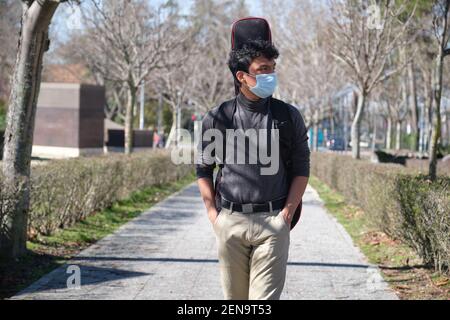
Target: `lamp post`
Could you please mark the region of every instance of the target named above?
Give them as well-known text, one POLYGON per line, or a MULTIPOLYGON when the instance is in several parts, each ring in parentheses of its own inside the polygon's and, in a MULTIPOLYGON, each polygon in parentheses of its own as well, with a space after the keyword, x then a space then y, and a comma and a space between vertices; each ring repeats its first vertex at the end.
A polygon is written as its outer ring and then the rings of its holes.
POLYGON ((143 130, 144 128, 144 113, 145 95, 145 81, 142 81, 142 83, 140 89, 140 117, 139 126, 140 130, 143 130))

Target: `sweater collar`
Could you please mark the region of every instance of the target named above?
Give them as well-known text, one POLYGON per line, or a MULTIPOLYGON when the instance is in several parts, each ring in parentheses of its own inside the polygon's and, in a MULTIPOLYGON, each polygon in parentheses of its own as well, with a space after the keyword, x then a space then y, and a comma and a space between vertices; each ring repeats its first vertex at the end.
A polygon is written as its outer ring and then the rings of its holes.
POLYGON ((253 101, 249 99, 241 92, 240 91, 237 97, 238 104, 245 108, 246 109, 253 112, 260 112, 265 113, 267 110, 268 102, 270 98, 262 98, 256 101, 253 101))

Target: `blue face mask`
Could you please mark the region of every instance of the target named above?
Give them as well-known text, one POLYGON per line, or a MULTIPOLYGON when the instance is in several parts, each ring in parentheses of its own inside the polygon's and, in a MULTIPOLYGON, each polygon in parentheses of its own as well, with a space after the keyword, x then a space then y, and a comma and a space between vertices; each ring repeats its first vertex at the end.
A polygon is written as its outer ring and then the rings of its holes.
POLYGON ((270 74, 264 74, 252 75, 250 76, 256 77, 256 82, 257 80, 256 86, 252 87, 249 86, 251 92, 255 94, 257 96, 264 99, 270 96, 274 93, 278 83, 277 73, 272 73, 270 74))

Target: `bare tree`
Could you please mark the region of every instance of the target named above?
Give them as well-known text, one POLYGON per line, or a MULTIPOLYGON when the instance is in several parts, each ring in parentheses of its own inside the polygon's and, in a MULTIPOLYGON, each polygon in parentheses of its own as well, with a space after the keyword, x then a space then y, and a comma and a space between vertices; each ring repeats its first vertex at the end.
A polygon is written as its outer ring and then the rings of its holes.
POLYGON ((83 11, 83 17, 87 27, 83 43, 80 47, 83 57, 92 71, 100 76, 103 80, 115 83, 115 100, 119 102, 120 86, 126 88, 125 129, 125 154, 131 154, 133 144, 133 121, 138 89, 145 80, 149 78, 153 71, 163 68, 164 55, 182 44, 185 34, 179 30, 178 24, 179 20, 178 7, 172 2, 162 4, 156 8, 151 7, 147 1, 141 0, 132 0, 104 1, 100 3, 96 0, 91 0, 91 6, 86 6, 83 11))
POLYGON ((402 57, 403 61, 409 60, 408 61, 404 78, 407 89, 405 93, 407 97, 409 121, 411 127, 411 131, 413 135, 410 148, 415 151, 419 151, 419 141, 421 133, 421 129, 419 123, 420 118, 419 101, 420 88, 418 84, 419 76, 419 69, 417 60, 422 58, 421 46, 423 45, 423 30, 424 20, 428 20, 429 13, 431 5, 425 0, 415 0, 414 5, 415 13, 410 22, 410 25, 404 37, 408 37, 415 40, 410 42, 410 45, 402 48, 402 57), (415 54, 415 59, 408 59, 405 57, 409 57, 415 54))
POLYGON ((193 92, 191 88, 192 84, 191 79, 192 75, 196 73, 199 68, 198 62, 195 58, 198 56, 197 47, 192 40, 197 30, 193 29, 189 32, 186 32, 185 42, 176 49, 169 52, 163 57, 165 66, 157 75, 154 79, 156 83, 152 83, 158 91, 162 92, 162 97, 165 102, 169 104, 172 110, 172 126, 165 147, 169 147, 174 141, 179 142, 178 139, 176 130, 180 121, 181 113, 183 105, 189 102, 192 97, 193 92))
POLYGON ((437 51, 434 62, 433 85, 432 93, 433 98, 434 118, 434 122, 432 126, 432 132, 429 152, 430 156, 429 163, 429 175, 432 180, 436 180, 437 164, 437 149, 439 141, 441 137, 441 104, 443 75, 443 65, 444 57, 450 53, 450 48, 448 48, 449 38, 450 32, 449 28, 448 17, 450 5, 450 0, 437 0, 435 6, 433 24, 433 29, 437 46, 437 51))
POLYGON ((231 43, 230 38, 231 30, 231 26, 234 21, 247 15, 246 9, 243 1, 226 1, 196 0, 193 6, 192 23, 199 31, 195 40, 198 46, 194 60, 197 65, 195 71, 192 75, 189 94, 193 103, 197 106, 198 110, 204 112, 216 106, 225 99, 231 98, 234 94, 233 78, 227 66, 228 56, 231 49, 231 43))
POLYGON ((12 0, 4 0, 0 2, 0 44, 1 42, 0 51, 0 100, 5 101, 7 100, 7 96, 10 90, 9 89, 10 76, 14 67, 14 61, 16 50, 17 40, 20 28, 20 18, 21 10, 20 1, 12 0))
POLYGON ((318 150, 319 127, 325 119, 330 119, 332 133, 334 120, 333 100, 336 93, 345 85, 346 77, 339 71, 335 62, 328 49, 327 43, 328 39, 328 30, 330 23, 329 15, 325 6, 322 6, 315 1, 309 0, 294 0, 287 2, 279 2, 263 1, 263 10, 268 13, 268 18, 271 23, 274 42, 280 50, 280 56, 277 69, 280 77, 280 84, 277 94, 281 99, 299 107, 304 118, 307 128, 312 127, 313 131, 311 146, 313 150, 318 150))
POLYGON ((2 230, 0 237, 0 255, 10 257, 17 257, 26 252, 27 224, 30 196, 30 166, 36 105, 39 92, 43 57, 49 46, 48 32, 54 13, 62 0, 20 1, 22 5, 22 16, 20 28, 20 34, 9 102, 3 162, 4 187, 10 201, 4 204, 3 211, 6 215, 6 230, 2 230))
POLYGON ((401 146, 402 129, 402 125, 404 122, 408 113, 408 107, 406 95, 407 86, 405 82, 405 78, 403 74, 399 73, 382 82, 384 84, 375 90, 373 95, 380 107, 378 111, 387 121, 386 144, 386 148, 390 150, 393 146, 392 141, 392 132, 395 127, 395 150, 400 150, 401 146))
POLYGON ((433 61, 434 53, 432 49, 432 38, 424 35, 420 39, 420 44, 418 45, 419 53, 416 62, 417 67, 419 72, 418 81, 419 96, 421 97, 422 113, 421 111, 423 128, 420 133, 422 138, 420 138, 421 142, 419 146, 419 151, 424 152, 425 147, 429 145, 431 134, 431 127, 433 99, 432 92, 433 80, 433 61))
POLYGON ((405 34, 414 10, 403 23, 399 17, 405 13, 405 5, 408 1, 396 2, 387 0, 381 2, 381 6, 371 7, 369 1, 349 1, 331 1, 332 7, 334 26, 331 33, 333 40, 330 47, 333 56, 344 65, 346 70, 357 87, 357 98, 358 104, 352 125, 352 157, 360 159, 360 126, 367 98, 373 89, 379 84, 397 72, 403 69, 405 65, 395 65, 391 63, 392 56, 397 53, 399 47, 405 44, 405 34), (375 13, 370 11, 375 9, 375 13))
POLYGON ((406 80, 409 87, 408 101, 410 112, 410 116, 411 120, 410 121, 412 125, 412 131, 414 135, 414 139, 411 148, 415 151, 417 151, 419 147, 420 128, 419 123, 419 112, 418 93, 416 75, 416 65, 412 60, 407 67, 407 76, 406 80))

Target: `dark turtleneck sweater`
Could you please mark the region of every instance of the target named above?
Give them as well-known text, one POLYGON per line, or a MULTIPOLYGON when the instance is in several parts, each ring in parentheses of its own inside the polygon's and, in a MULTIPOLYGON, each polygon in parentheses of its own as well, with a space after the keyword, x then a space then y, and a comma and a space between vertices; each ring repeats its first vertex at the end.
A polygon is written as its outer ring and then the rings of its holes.
MULTIPOLYGON (((287 196, 289 189, 284 166, 280 158, 278 169, 273 175, 261 174, 261 168, 269 168, 270 164, 261 164, 259 155, 255 156, 257 160, 255 164, 249 161, 250 139, 246 136, 245 148, 242 144, 234 146, 235 154, 240 150, 245 150, 245 163, 226 163, 222 171, 221 194, 225 199, 237 203, 262 203, 287 196)), ((255 129, 259 139, 259 129, 267 129, 266 140, 271 138, 272 119, 269 108, 269 98, 251 101, 240 92, 237 97, 237 107, 233 119, 234 129, 255 129)), ((296 142, 293 154, 294 171, 295 175, 309 176, 309 150, 307 133, 303 119, 298 110, 290 105, 295 130, 296 142)), ((198 161, 196 168, 198 178, 213 178, 213 170, 216 165, 204 160, 209 156, 204 154, 205 144, 198 144, 198 161)), ((218 110, 218 106, 208 112, 202 122, 202 134, 208 129, 212 129, 213 115, 218 110)), ((271 154, 266 151, 267 147, 263 147, 263 154, 271 154)))

